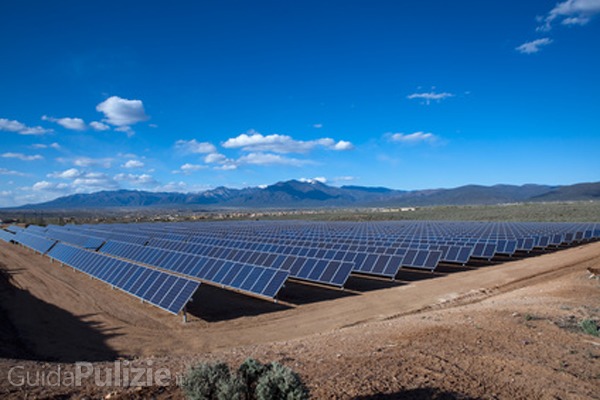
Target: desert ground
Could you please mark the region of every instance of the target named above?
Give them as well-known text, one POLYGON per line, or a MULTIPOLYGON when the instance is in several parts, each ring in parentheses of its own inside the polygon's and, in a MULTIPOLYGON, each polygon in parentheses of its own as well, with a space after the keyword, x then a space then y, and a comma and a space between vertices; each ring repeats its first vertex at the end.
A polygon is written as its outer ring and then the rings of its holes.
POLYGON ((11 385, 7 373, 16 366, 27 373, 38 374, 60 368, 68 372, 76 361, 92 361, 97 366, 111 367, 114 360, 127 360, 131 365, 165 367, 175 376, 199 361, 225 361, 234 367, 249 356, 265 362, 278 361, 300 373, 315 399, 472 399, 600 399, 600 338, 582 332, 578 324, 585 319, 600 321, 600 279, 590 279, 587 267, 600 267, 600 242, 595 242, 540 255, 431 276, 420 274, 400 275, 397 282, 352 277, 345 292, 294 283, 283 289, 277 304, 202 285, 189 308, 188 322, 165 312, 22 247, 0 242, 0 268, 5 271, 0 283, 0 398, 180 398, 184 396, 174 381, 167 387, 98 387, 86 381, 82 387, 65 386, 11 385))

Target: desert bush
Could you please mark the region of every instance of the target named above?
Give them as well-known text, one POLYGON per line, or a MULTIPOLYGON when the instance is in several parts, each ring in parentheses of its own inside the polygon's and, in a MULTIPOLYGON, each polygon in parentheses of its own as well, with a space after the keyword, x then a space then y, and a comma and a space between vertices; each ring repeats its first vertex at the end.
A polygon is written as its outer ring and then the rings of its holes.
POLYGON ((600 334, 596 321, 590 319, 586 319, 582 321, 579 324, 582 331, 587 334, 598 337, 600 334))
POLYGON ((186 397, 191 400, 304 400, 309 398, 309 391, 296 373, 289 368, 277 363, 263 364, 253 359, 249 358, 241 364, 236 373, 232 374, 228 366, 222 363, 212 364, 200 364, 192 368, 184 378, 181 385, 186 397))
POLYGON ((269 400, 273 399, 292 400, 304 400, 309 398, 309 394, 308 390, 302 382, 299 376, 289 368, 277 363, 271 363, 267 368, 263 375, 259 378, 256 385, 255 394, 257 400, 269 400))
POLYGON ((229 391, 229 385, 228 384, 231 379, 231 374, 228 366, 222 362, 215 364, 199 364, 190 369, 190 370, 184 378, 181 385, 186 397, 191 400, 211 400, 220 399, 219 392, 223 390, 229 391))

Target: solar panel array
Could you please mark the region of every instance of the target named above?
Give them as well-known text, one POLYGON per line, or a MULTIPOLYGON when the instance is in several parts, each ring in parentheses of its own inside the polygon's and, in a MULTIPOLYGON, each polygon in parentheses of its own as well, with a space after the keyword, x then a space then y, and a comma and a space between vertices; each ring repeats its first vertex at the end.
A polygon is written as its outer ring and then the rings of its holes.
POLYGON ((514 223, 406 221, 358 223, 353 222, 258 221, 237 222, 161 223, 77 226, 72 229, 88 234, 106 237, 119 235, 119 241, 141 243, 154 247, 219 259, 286 270, 292 278, 343 287, 351 271, 394 278, 402 268, 407 268, 434 271, 440 263, 466 264, 475 259, 490 260, 500 255, 511 256, 516 253, 559 246, 600 237, 600 225, 580 223, 514 223))
POLYGON ((600 224, 588 223, 439 222, 429 221, 345 222, 270 221, 222 222, 72 225, 22 228, 13 225, 0 233, 0 239, 17 242, 50 256, 171 312, 179 312, 181 302, 190 300, 183 288, 202 282, 251 295, 273 299, 290 279, 343 288, 352 273, 394 278, 404 269, 435 271, 440 264, 467 264, 477 260, 491 260, 500 256, 509 256, 600 239, 600 224), (147 284, 125 281, 125 276, 134 277, 134 270, 157 278, 147 284), (180 288, 183 297, 170 298, 180 288), (179 286, 168 290, 176 281, 179 286))
POLYGON ((120 260, 98 253, 89 251, 65 244, 59 243, 47 253, 49 257, 109 284, 171 313, 178 314, 191 298, 199 286, 199 282, 188 279, 120 260))

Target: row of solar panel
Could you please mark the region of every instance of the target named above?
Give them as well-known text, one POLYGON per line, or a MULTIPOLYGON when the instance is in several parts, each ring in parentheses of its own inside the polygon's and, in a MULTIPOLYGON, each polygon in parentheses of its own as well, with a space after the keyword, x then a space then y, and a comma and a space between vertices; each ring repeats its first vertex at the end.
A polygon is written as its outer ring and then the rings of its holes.
POLYGON ((15 234, 24 230, 25 228, 15 225, 11 225, 6 228, 5 229, 10 232, 15 234))
POLYGON ((164 259, 156 259, 162 254, 188 254, 199 258, 229 261, 239 264, 258 266, 281 270, 288 271, 291 277, 334 286, 343 287, 353 269, 353 264, 340 260, 326 260, 312 257, 304 257, 305 263, 299 268, 293 269, 284 263, 288 256, 231 249, 219 249, 225 251, 217 252, 210 248, 201 249, 193 249, 189 252, 176 251, 162 248, 162 253, 159 248, 125 245, 113 245, 114 242, 109 242, 100 251, 119 251, 121 257, 133 259, 152 265, 164 264, 164 259))
MULTIPOLYGON (((223 271, 224 273, 227 269, 231 274, 226 275, 214 273, 203 273, 204 271, 193 269, 198 263, 198 259, 191 257, 186 265, 190 270, 194 277, 202 278, 210 282, 218 284, 222 286, 249 292, 258 295, 272 298, 276 295, 287 279, 287 274, 274 271, 265 271, 265 269, 257 267, 253 271, 249 271, 237 262, 231 267, 240 270, 240 274, 232 276, 233 270, 230 271, 228 264, 223 271), (246 281, 242 279, 244 276, 252 278, 246 281), (259 278, 256 283, 251 280, 255 278, 259 278), (260 275, 256 274, 260 271, 260 275)), ((126 254, 127 258, 150 265, 170 269, 171 263, 166 263, 160 264, 159 259, 163 256, 168 256, 169 254, 160 254, 155 251, 153 252, 140 251, 135 254, 126 254)), ((84 247, 87 243, 99 239, 94 237, 89 238, 84 235, 60 232, 57 227, 44 232, 35 232, 69 241, 75 242, 74 244, 84 247)), ((135 250, 136 246, 130 246, 130 250, 135 250)), ((39 240, 45 240, 40 237, 39 240)))
POLYGON ((48 229, 45 233, 46 236, 52 239, 58 240, 76 245, 76 246, 88 249, 95 250, 101 247, 105 240, 105 239, 100 238, 87 235, 78 234, 70 232, 63 228, 55 228, 51 229, 48 229))
POLYGON ((0 229, 0 240, 2 240, 6 242, 10 242, 10 241, 14 240, 14 238, 15 234, 7 231, 3 229, 0 229))
POLYGON ((174 314, 178 314, 191 298, 199 286, 198 282, 117 259, 98 253, 88 251, 59 242, 48 254, 48 256, 62 263, 70 266, 152 304, 174 314))
POLYGON ((288 277, 289 272, 264 267, 233 262, 183 253, 162 249, 120 242, 109 241, 101 248, 100 252, 127 259, 197 278, 219 285, 265 297, 274 298, 283 286, 288 277))
POLYGON ((13 241, 35 250, 42 254, 44 254, 49 250, 55 245, 56 241, 43 237, 31 234, 26 231, 22 231, 14 235, 13 241))

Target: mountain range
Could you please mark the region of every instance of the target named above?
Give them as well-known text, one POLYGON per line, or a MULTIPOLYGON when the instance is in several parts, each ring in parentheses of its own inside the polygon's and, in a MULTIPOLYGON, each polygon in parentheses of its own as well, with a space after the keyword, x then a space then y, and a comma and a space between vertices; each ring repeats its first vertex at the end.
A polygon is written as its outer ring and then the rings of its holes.
POLYGON ((554 186, 530 184, 520 186, 510 185, 498 185, 490 186, 470 185, 449 189, 438 189, 407 191, 378 187, 347 186, 335 187, 316 181, 306 181, 290 180, 263 187, 251 187, 240 189, 221 187, 198 193, 154 192, 131 190, 103 191, 87 194, 77 194, 61 197, 45 203, 29 204, 17 208, 35 210, 129 208, 155 207, 170 208, 189 208, 193 207, 214 208, 296 208, 323 207, 392 207, 454 205, 484 205, 523 202, 536 202, 600 200, 600 182, 592 183, 583 183, 565 186, 554 186))

